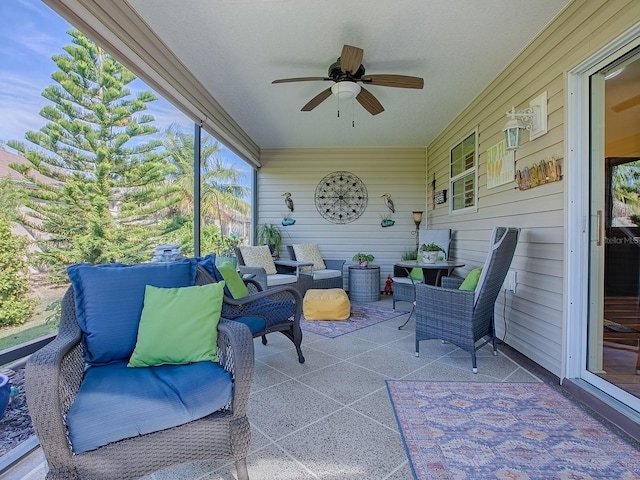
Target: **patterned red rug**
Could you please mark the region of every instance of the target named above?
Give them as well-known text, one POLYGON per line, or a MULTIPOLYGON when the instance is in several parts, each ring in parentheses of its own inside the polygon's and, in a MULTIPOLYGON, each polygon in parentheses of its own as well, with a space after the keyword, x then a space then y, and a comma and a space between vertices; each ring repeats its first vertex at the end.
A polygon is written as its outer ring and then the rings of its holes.
POLYGON ((485 383, 398 381, 388 380, 387 387, 414 475, 416 480, 457 479, 509 479, 513 480, 588 479, 640 479, 640 452, 552 388, 542 383, 485 383))
POLYGON ((326 337, 333 338, 397 317, 408 313, 408 311, 397 311, 387 308, 381 308, 375 304, 371 304, 356 302, 352 302, 350 318, 344 321, 308 321, 302 315, 300 323, 302 330, 321 335, 326 337))

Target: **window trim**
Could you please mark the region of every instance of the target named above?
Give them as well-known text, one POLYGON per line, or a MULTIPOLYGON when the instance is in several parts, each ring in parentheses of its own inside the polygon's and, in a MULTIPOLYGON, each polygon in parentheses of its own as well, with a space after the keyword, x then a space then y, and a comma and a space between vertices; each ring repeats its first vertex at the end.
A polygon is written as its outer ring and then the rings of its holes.
POLYGON ((478 171, 479 153, 478 128, 476 127, 463 136, 450 147, 448 160, 449 180, 449 215, 457 215, 467 213, 473 213, 478 211, 478 171), (473 166, 452 177, 452 153, 455 148, 459 146, 472 135, 474 136, 474 147, 473 166), (473 200, 473 205, 454 210, 454 190, 453 186, 455 182, 472 174, 474 179, 473 200))

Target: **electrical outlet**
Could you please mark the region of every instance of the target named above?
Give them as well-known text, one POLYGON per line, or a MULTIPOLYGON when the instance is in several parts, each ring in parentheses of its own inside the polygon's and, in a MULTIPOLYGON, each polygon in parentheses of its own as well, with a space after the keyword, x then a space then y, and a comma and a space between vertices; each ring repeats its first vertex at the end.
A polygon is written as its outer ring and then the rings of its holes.
POLYGON ((504 289, 513 293, 517 292, 516 291, 516 271, 510 270, 509 270, 503 284, 503 289, 504 289))

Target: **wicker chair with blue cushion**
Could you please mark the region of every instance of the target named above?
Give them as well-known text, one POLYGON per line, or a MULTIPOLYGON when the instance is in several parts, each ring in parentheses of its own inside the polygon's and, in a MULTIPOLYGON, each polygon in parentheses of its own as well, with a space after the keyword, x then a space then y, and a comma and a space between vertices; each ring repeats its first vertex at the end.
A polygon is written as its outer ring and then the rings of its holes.
POLYGON ((339 259, 327 259, 323 258, 316 244, 295 244, 286 246, 291 260, 303 262, 310 262, 314 264, 312 271, 312 283, 310 288, 317 289, 344 288, 343 271, 345 260, 339 259))
POLYGON ((212 283, 194 259, 162 264, 118 265, 75 265, 68 268, 71 284, 63 298, 60 328, 56 339, 30 357, 26 367, 25 386, 30 416, 48 465, 47 479, 132 479, 147 475, 168 465, 210 459, 234 459, 239 479, 249 480, 246 461, 250 440, 249 422, 246 414, 254 366, 253 340, 247 326, 220 317, 222 287, 212 283))
POLYGON ((463 280, 445 276, 442 280, 442 288, 421 283, 416 285, 416 356, 419 356, 419 341, 429 339, 440 339, 453 344, 470 353, 472 357, 472 371, 477 374, 476 351, 489 342, 493 342, 494 355, 498 355, 494 322, 494 306, 512 261, 518 240, 520 229, 512 227, 497 227, 492 230, 489 252, 474 289, 463 289, 463 280))
MULTIPOLYGON (((410 318, 415 309, 415 284, 421 282, 434 284, 437 272, 433 270, 433 278, 422 279, 423 274, 422 270, 416 270, 415 275, 409 275, 405 268, 394 266, 394 276, 392 277, 393 303, 394 311, 398 302, 408 302, 412 303, 412 308, 408 318, 410 318)), ((448 259, 451 235, 451 229, 423 229, 419 231, 419 244, 435 243, 443 248, 445 259, 448 259)))
POLYGON ((262 285, 253 279, 245 279, 241 278, 235 266, 228 261, 216 266, 215 255, 211 254, 200 259, 199 263, 207 272, 213 281, 225 281, 225 292, 222 308, 222 314, 225 318, 234 320, 246 324, 250 329, 254 338, 261 337, 263 345, 267 345, 267 334, 274 332, 280 332, 292 341, 296 349, 299 363, 304 363, 305 359, 301 351, 302 333, 300 326, 300 319, 302 312, 302 298, 298 290, 291 286, 281 286, 264 289, 262 285))

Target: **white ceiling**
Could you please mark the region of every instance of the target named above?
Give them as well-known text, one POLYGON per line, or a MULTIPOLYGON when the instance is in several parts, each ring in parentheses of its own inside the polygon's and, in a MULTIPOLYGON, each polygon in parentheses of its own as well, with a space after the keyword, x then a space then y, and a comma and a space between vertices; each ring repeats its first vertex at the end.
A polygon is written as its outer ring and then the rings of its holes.
POLYGON ((127 0, 141 17, 260 148, 351 146, 425 146, 495 78, 498 74, 567 4, 569 0, 182 0, 127 0), (326 81, 272 84, 273 79, 310 76, 326 77, 329 65, 337 60, 345 43, 364 49, 363 63, 367 74, 397 74, 424 77, 424 90, 366 86, 386 108, 381 114, 372 117, 356 102, 342 102, 337 119, 338 101, 332 96, 310 112, 300 112, 301 107, 328 86, 326 81))

